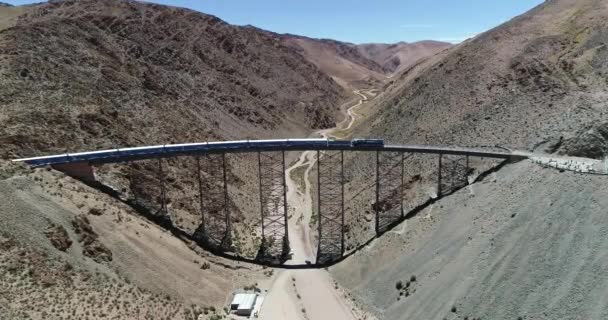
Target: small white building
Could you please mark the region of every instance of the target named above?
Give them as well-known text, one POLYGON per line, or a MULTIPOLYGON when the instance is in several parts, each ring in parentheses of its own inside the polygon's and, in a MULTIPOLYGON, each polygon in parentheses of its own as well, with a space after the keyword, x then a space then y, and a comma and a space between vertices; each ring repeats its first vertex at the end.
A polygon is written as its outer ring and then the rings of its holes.
POLYGON ((250 316, 253 311, 256 304, 257 297, 257 293, 236 293, 231 303, 230 308, 233 312, 234 310, 237 315, 244 316, 250 316))

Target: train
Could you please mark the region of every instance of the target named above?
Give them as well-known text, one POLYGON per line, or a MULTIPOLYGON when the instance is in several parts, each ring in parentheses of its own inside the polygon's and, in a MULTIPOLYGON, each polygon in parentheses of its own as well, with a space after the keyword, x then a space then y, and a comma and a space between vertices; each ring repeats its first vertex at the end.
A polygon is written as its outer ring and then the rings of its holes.
POLYGON ((361 139, 345 140, 323 139, 281 139, 279 140, 251 140, 229 141, 165 145, 160 145, 143 147, 123 148, 97 151, 74 153, 19 159, 12 160, 15 162, 22 162, 35 167, 57 164, 61 164, 78 162, 107 163, 121 162, 153 158, 197 154, 232 152, 277 151, 325 150, 376 150, 384 148, 384 139, 361 139))

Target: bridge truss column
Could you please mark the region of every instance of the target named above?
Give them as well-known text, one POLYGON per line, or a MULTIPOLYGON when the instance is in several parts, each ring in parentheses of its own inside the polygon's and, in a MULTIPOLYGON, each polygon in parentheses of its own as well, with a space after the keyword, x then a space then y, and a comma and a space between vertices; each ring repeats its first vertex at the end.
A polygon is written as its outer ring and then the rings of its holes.
POLYGON ((159 184, 160 188, 159 201, 160 202, 158 211, 155 214, 154 218, 158 220, 158 222, 164 225, 170 226, 172 224, 171 219, 168 208, 167 191, 166 192, 165 174, 163 168, 163 163, 162 158, 158 158, 158 169, 157 171, 159 184))
POLYGON ((231 221, 226 177, 226 157, 223 152, 222 154, 208 154, 196 158, 197 168, 197 177, 199 181, 199 201, 201 213, 201 223, 194 234, 194 238, 203 245, 217 250, 226 251, 230 249, 231 245, 231 221))
POLYGON ((283 261, 287 258, 289 251, 288 220, 286 194, 285 161, 285 154, 283 150, 279 152, 258 152, 259 172, 259 182, 260 200, 262 224, 262 244, 258 258, 264 260, 270 259, 283 261))
POLYGON ((344 205, 344 184, 343 161, 344 163, 343 151, 327 151, 321 154, 318 150, 317 152, 318 178, 318 238, 317 261, 320 264, 335 260, 343 256, 345 250, 344 205))
POLYGON ((445 155, 439 154, 438 175, 438 181, 437 192, 438 196, 447 195, 467 185, 468 185, 468 177, 470 173, 469 156, 445 155))
POLYGON ((376 200, 374 207, 376 214, 376 233, 380 234, 389 229, 392 225, 401 221, 404 217, 403 199, 404 187, 404 164, 405 154, 400 152, 386 152, 376 151, 376 200))

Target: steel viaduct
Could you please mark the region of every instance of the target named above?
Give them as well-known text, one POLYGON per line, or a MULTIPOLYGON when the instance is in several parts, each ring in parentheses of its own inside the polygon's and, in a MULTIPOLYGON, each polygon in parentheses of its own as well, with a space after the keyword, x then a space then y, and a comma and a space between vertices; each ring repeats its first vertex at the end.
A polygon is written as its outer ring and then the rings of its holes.
POLYGON ((285 165, 285 151, 317 151, 318 169, 317 189, 318 193, 318 232, 317 265, 340 259, 345 255, 344 192, 344 152, 375 152, 376 165, 375 198, 375 233, 380 234, 404 218, 403 200, 404 185, 403 172, 405 154, 418 153, 436 155, 438 164, 437 185, 438 197, 444 191, 442 177, 446 170, 456 170, 444 161, 444 156, 458 156, 463 160, 460 165, 463 169, 457 178, 457 184, 466 185, 470 157, 477 157, 507 160, 519 160, 527 158, 526 154, 507 151, 495 151, 472 148, 413 145, 392 145, 376 139, 335 140, 321 139, 286 139, 282 140, 252 140, 163 145, 64 154, 18 159, 12 161, 25 163, 34 167, 49 166, 81 180, 90 182, 95 181, 95 165, 157 159, 160 187, 160 208, 156 215, 171 224, 163 175, 163 158, 188 156, 196 158, 201 216, 201 223, 192 236, 200 245, 217 250, 227 251, 231 245, 231 219, 227 204, 226 153, 257 153, 258 163, 259 193, 261 211, 262 247, 258 256, 259 261, 285 261, 289 252, 285 165), (201 171, 206 173, 204 184, 201 171))

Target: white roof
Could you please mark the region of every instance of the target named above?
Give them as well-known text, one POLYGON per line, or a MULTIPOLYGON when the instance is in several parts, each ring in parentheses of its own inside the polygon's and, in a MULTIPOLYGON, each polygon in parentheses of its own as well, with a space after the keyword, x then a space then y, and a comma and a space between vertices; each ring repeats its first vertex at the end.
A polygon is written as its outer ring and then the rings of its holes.
POLYGON ((239 293, 234 295, 231 305, 238 305, 237 310, 252 310, 255 304, 256 298, 257 298, 257 294, 253 293, 239 293))
POLYGON ((231 303, 231 305, 239 305, 243 299, 245 295, 246 294, 240 293, 236 293, 238 294, 235 294, 231 303))
POLYGON ((253 310, 257 296, 256 294, 248 294, 244 299, 239 305, 237 308, 237 310, 253 310))

